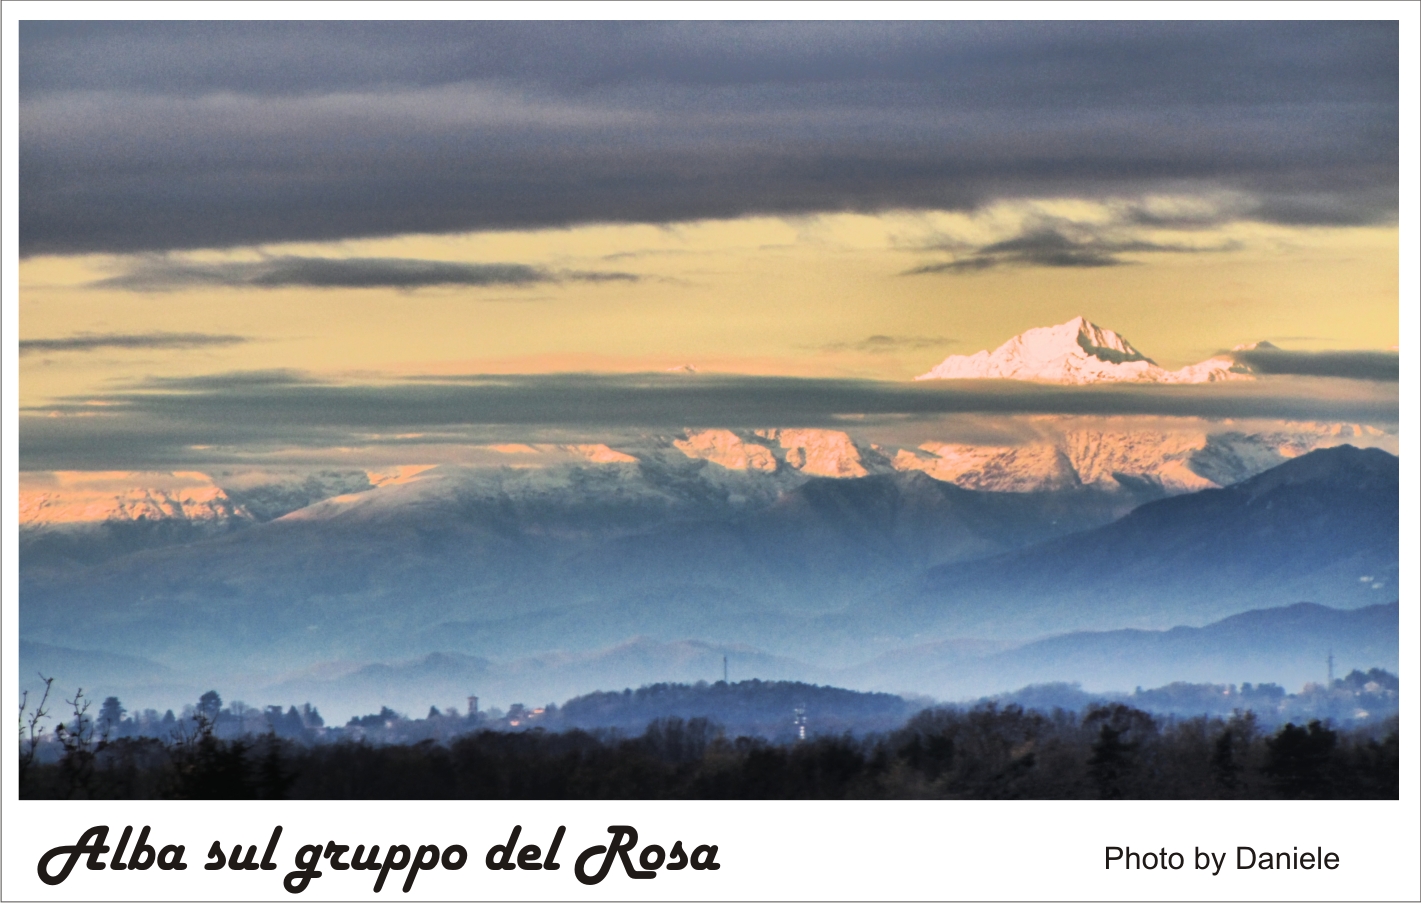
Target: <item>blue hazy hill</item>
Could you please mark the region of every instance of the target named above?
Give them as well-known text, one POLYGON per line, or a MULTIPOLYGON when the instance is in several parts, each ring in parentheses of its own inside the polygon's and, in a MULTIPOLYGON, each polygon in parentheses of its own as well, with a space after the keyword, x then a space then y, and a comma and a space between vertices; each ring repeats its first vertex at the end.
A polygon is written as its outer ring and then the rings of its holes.
POLYGON ((1069 632, 1002 650, 947 641, 898 650, 840 674, 837 679, 850 685, 908 689, 950 699, 1001 692, 1012 687, 1060 682, 1080 684, 1091 691, 1127 691, 1138 686, 1159 686, 1179 681, 1210 683, 1278 683, 1295 691, 1310 682, 1326 682, 1328 655, 1332 655, 1336 674, 1381 667, 1395 673, 1399 660, 1399 604, 1394 602, 1345 611, 1310 603, 1244 612, 1200 627, 1178 626, 1163 630, 1130 629, 1069 632))
POLYGON ((1398 567, 1399 513, 1398 458, 1383 451, 1342 446, 1308 453, 1235 485, 1146 503, 1114 523, 983 560, 942 565, 929 570, 920 580, 859 609, 863 615, 877 609, 899 630, 961 636, 1018 637, 1087 629, 1154 628, 1204 623, 1245 610, 1310 601, 1336 608, 1354 608, 1395 599, 1398 567))

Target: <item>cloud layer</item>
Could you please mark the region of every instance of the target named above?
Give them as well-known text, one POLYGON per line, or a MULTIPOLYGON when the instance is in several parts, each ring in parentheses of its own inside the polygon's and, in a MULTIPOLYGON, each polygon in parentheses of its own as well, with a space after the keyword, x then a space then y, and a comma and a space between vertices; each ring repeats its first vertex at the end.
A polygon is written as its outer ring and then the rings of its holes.
POLYGON ((1394 382, 1399 381, 1399 356, 1398 352, 1346 351, 1296 352, 1274 348, 1228 352, 1234 359, 1246 364, 1260 374, 1329 377, 1394 382))
POLYGON ((153 350, 184 349, 241 344, 251 340, 247 337, 235 335, 192 333, 149 332, 151 333, 126 334, 108 333, 104 334, 84 333, 59 338, 39 339, 23 339, 19 341, 19 351, 21 355, 56 352, 87 352, 118 349, 127 350, 153 350))
POLYGON ((98 281, 95 286, 138 291, 159 291, 190 287, 228 287, 385 288, 408 289, 436 286, 515 286, 565 281, 635 281, 640 277, 623 272, 554 271, 541 267, 515 263, 469 263, 401 258, 340 258, 289 256, 270 257, 259 261, 219 262, 194 262, 165 258, 139 258, 124 274, 98 281))
POLYGON ((856 352, 872 354, 885 354, 941 347, 958 343, 958 340, 940 336, 895 336, 875 334, 858 341, 829 343, 817 347, 818 350, 833 352, 856 352))
POLYGON ((355 448, 390 443, 455 443, 545 441, 552 436, 605 438, 624 431, 675 432, 686 427, 830 427, 917 422, 964 414, 1140 415, 1394 423, 1397 417, 1396 385, 1382 382, 1282 378, 1278 381, 1200 386, 1120 386, 1064 387, 1006 381, 944 381, 936 384, 799 378, 652 374, 612 375, 576 374, 419 379, 375 385, 337 385, 288 371, 264 371, 148 381, 131 390, 46 405, 21 412, 20 453, 23 470, 166 467, 210 459, 251 460, 281 448, 355 448))
MULTIPOLYGON (((968 209, 1007 197, 1108 196, 1228 190, 1242 200, 1230 216, 1290 223, 1361 223, 1393 220, 1397 203, 1398 30, 1396 22, 1058 23, 357 23, 25 22, 20 27, 20 232, 22 253, 126 252, 399 234, 897 208, 968 209)), ((1108 264, 1112 250, 1017 249, 982 258, 982 265, 1043 259, 1070 266, 1108 264)))
POLYGON ((1108 231, 1086 223, 1060 223, 1056 225, 1029 228, 1014 237, 984 245, 949 261, 925 264, 906 271, 904 275, 975 272, 1002 266, 1028 266, 1062 268, 1087 268, 1117 266, 1130 262, 1118 255, 1129 253, 1200 253, 1235 249, 1232 245, 1208 246, 1162 243, 1107 233, 1125 231, 1117 227, 1108 231))

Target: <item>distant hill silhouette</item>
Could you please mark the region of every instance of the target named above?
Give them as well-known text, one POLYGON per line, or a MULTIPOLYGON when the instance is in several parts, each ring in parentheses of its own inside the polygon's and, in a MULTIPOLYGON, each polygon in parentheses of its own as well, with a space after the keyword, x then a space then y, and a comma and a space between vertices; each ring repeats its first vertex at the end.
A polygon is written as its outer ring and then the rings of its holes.
POLYGON ((898 629, 964 636, 1009 637, 1073 630, 1200 624, 1244 610, 1311 601, 1338 608, 1353 608, 1395 599, 1398 562, 1399 490, 1397 457, 1379 450, 1343 446, 1311 452, 1233 486, 1148 502, 1115 523, 988 559, 933 568, 914 584, 860 609, 861 615, 877 609, 898 629))
POLYGON ((892 653, 836 676, 849 685, 912 689, 948 699, 1000 692, 1032 683, 1080 682, 1097 691, 1127 691, 1137 686, 1158 686, 1178 681, 1278 683, 1296 691, 1309 682, 1325 682, 1328 656, 1333 654, 1336 674, 1379 667, 1396 672, 1399 660, 1399 607, 1396 602, 1343 611, 1308 602, 1290 606, 1245 612, 1202 627, 1181 626, 1159 631, 1131 629, 1066 633, 1002 651, 954 642, 930 644, 892 653))
POLYGON ((559 708, 557 726, 586 728, 611 727, 638 733, 651 721, 660 717, 705 718, 724 727, 729 735, 763 736, 772 739, 790 739, 796 732, 795 718, 802 713, 808 731, 818 734, 883 731, 898 727, 922 707, 894 694, 863 692, 799 682, 750 680, 736 683, 656 684, 622 692, 599 692, 572 698, 559 708))
POLYGON ((370 664, 330 673, 302 674, 262 688, 259 695, 293 701, 316 699, 328 710, 338 712, 387 705, 404 712, 417 714, 433 703, 442 708, 452 705, 463 712, 467 696, 480 695, 485 709, 498 700, 541 706, 596 689, 617 691, 671 680, 692 684, 721 676, 725 656, 729 657, 731 676, 752 674, 762 678, 806 678, 810 673, 801 663, 745 647, 708 644, 696 641, 660 642, 640 637, 608 648, 587 652, 554 652, 498 661, 455 653, 433 653, 415 660, 370 664))

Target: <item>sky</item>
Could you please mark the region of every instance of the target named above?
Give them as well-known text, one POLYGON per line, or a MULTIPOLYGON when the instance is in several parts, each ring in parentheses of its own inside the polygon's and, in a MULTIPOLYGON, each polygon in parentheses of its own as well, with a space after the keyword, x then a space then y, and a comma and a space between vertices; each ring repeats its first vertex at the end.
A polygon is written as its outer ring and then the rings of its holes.
POLYGON ((416 454, 418 447, 698 426, 899 425, 1048 413, 1350 420, 1395 424, 1398 329, 1398 30, 1395 22, 1051 23, 367 23, 22 22, 19 38, 21 468, 177 469, 205 462, 416 454), (1079 314, 1118 332, 1164 366, 1176 367, 1264 338, 1293 353, 1265 362, 1275 375, 1252 386, 1091 391, 1035 386, 922 386, 908 382, 949 354, 969 354, 1079 314))

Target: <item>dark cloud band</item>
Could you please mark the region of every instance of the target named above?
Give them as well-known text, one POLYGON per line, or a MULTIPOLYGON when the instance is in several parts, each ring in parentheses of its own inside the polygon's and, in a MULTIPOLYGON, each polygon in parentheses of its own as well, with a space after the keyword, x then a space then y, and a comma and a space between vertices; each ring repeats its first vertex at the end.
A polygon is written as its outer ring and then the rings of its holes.
POLYGON ((101 334, 83 333, 67 337, 44 339, 23 339, 19 341, 19 353, 23 355, 46 352, 88 352, 113 349, 124 350, 152 350, 185 349, 241 344, 251 340, 247 337, 237 335, 153 332, 136 334, 101 334))
POLYGON ((1128 253, 1201 253, 1234 250, 1237 246, 1229 244, 1213 247, 1162 243, 1136 239, 1107 238, 1089 224, 1071 223, 1068 230, 1056 227, 1032 228, 1015 237, 985 245, 968 254, 949 261, 921 265, 907 271, 902 275, 919 275, 937 273, 970 273, 1003 266, 1021 266, 1067 268, 1087 268, 1117 266, 1131 262, 1118 255, 1128 253))
POLYGON ((635 430, 674 432, 686 427, 844 427, 844 423, 896 423, 962 414, 1150 415, 1395 423, 1398 403, 1395 384, 1351 381, 1313 381, 1195 386, 1120 386, 1062 387, 1004 381, 917 383, 765 377, 564 374, 405 381, 381 385, 335 385, 280 371, 151 382, 135 390, 50 405, 21 412, 20 459, 24 469, 85 468, 123 466, 172 465, 204 456, 192 447, 223 447, 231 453, 256 455, 275 449, 357 447, 401 435, 404 441, 466 442, 521 441, 557 433, 593 436, 635 430))
POLYGON ((1349 351, 1297 352, 1277 349, 1228 352, 1234 359, 1246 364, 1260 374, 1331 377, 1388 382, 1397 382, 1399 378, 1399 353, 1393 352, 1349 351))
POLYGON ((193 287, 232 287, 383 288, 410 289, 439 286, 518 286, 565 281, 636 281, 637 275, 620 272, 557 272, 538 267, 513 263, 470 264, 444 261, 397 258, 338 258, 283 256, 247 262, 194 263, 163 258, 138 260, 126 273, 96 282, 97 287, 142 291, 159 291, 193 287))
MULTIPOLYGON (((1042 23, 26 23, 20 26, 20 236, 22 253, 127 252, 400 234, 902 208, 968 209, 1008 196, 1096 196, 1228 189, 1247 199, 1231 216, 1299 223, 1391 222, 1397 213, 1399 32, 1396 22, 1042 23)), ((1083 252, 1056 256, 1057 265, 1100 265, 1083 252)))
POLYGON ((817 350, 832 352, 843 352, 847 351, 874 354, 882 354, 941 347, 957 343, 957 340, 941 336, 895 336, 876 334, 861 340, 849 342, 837 342, 816 346, 817 350))

